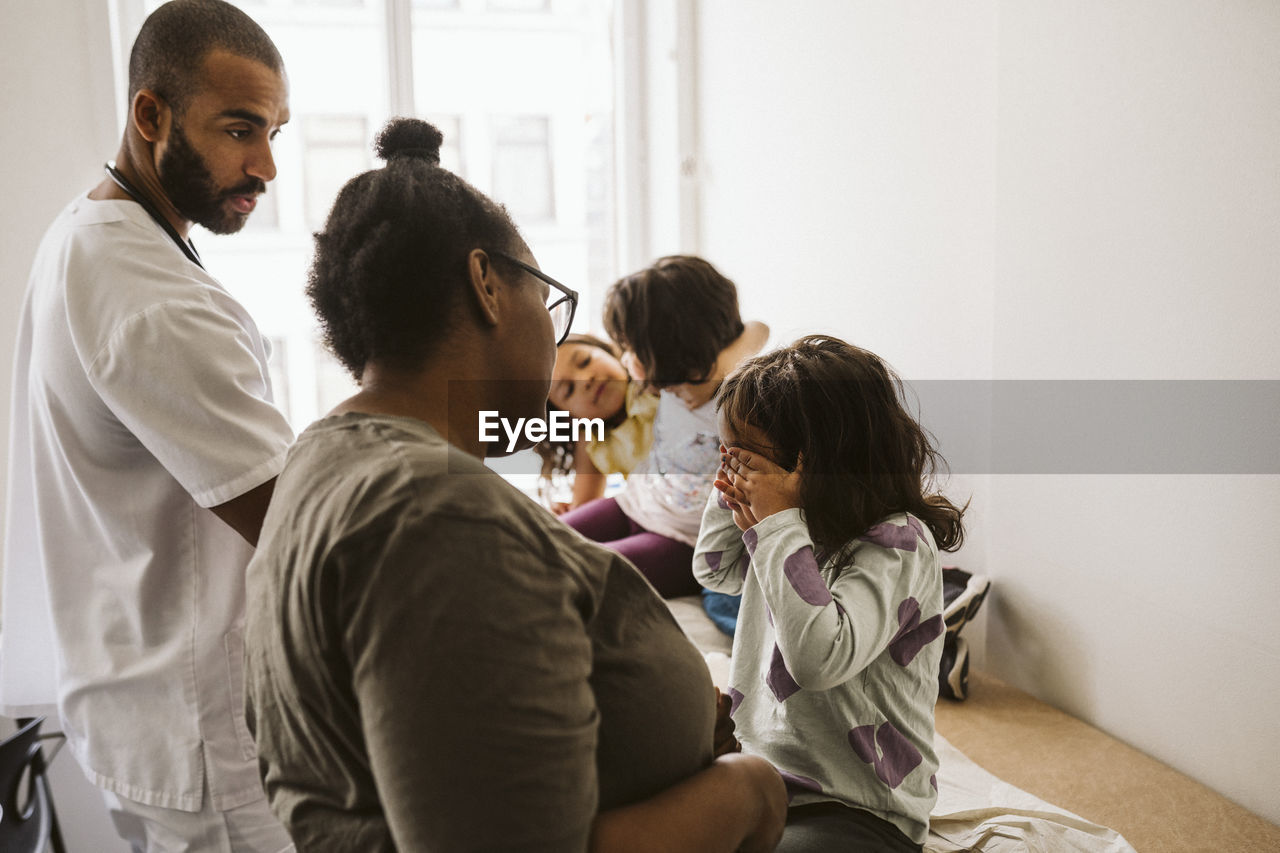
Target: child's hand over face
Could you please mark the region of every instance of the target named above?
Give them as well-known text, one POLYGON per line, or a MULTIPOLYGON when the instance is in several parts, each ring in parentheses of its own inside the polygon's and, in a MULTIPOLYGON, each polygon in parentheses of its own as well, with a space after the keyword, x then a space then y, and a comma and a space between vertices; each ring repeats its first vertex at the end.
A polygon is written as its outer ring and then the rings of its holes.
POLYGON ((793 471, 788 471, 763 455, 735 447, 726 449, 722 446, 721 466, 714 484, 725 496, 739 528, 745 530, 777 512, 802 506, 800 495, 800 465, 793 471))
POLYGON ((744 493, 731 484, 732 475, 725 463, 728 458, 727 450, 722 444, 720 448, 722 461, 713 484, 716 489, 721 492, 725 503, 730 510, 735 524, 739 529, 744 531, 755 525, 756 519, 751 515, 749 506, 745 503, 746 497, 744 493))

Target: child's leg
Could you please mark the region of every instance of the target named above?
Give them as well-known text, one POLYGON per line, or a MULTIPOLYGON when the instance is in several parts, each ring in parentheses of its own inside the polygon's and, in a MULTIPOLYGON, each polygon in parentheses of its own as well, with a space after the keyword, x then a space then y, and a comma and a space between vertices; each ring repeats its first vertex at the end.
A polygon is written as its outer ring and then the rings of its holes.
POLYGON ((826 802, 794 807, 788 810, 787 825, 775 853, 920 853, 922 847, 914 843, 890 823, 867 812, 832 802, 826 802))
POLYGON ((697 594, 700 588, 692 574, 693 547, 680 542, 645 530, 633 521, 619 508, 614 498, 602 498, 586 504, 559 517, 562 521, 589 539, 600 543, 629 559, 665 598, 697 594))
POLYGON ((601 498, 587 503, 560 516, 561 520, 590 540, 605 543, 626 537, 637 530, 627 515, 619 508, 614 498, 601 498))
POLYGON ((666 598, 697 594, 700 588, 692 574, 692 561, 694 550, 691 546, 655 533, 641 530, 627 537, 602 543, 629 559, 653 585, 660 595, 666 598))
POLYGON ((702 608, 719 630, 731 637, 735 634, 741 601, 741 595, 731 595, 707 589, 702 589, 702 608))

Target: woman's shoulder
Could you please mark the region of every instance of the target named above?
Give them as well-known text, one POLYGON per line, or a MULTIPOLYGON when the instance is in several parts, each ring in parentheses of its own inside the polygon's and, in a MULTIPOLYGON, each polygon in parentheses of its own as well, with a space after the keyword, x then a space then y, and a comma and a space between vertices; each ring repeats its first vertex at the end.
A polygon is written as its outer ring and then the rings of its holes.
POLYGON ((402 526, 435 514, 466 515, 479 519, 505 517, 505 509, 525 499, 524 495, 477 459, 448 443, 431 426, 415 418, 350 412, 323 418, 304 430, 291 450, 277 486, 277 498, 314 512, 322 505, 330 505, 332 523, 368 529, 380 527, 384 521, 402 526))

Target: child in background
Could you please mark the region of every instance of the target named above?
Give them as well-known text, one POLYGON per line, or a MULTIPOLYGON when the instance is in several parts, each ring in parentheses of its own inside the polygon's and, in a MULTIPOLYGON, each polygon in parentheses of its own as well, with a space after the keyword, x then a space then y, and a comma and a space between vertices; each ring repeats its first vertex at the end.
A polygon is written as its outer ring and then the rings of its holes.
POLYGON ((761 323, 744 324, 739 316, 736 286, 705 260, 690 256, 668 256, 614 284, 606 297, 605 324, 610 336, 622 347, 634 378, 659 391, 650 450, 629 475, 626 486, 616 497, 594 500, 564 514, 561 520, 587 537, 628 557, 665 598, 699 593, 699 587, 690 569, 702 510, 718 465, 718 444, 712 397, 722 378, 742 360, 762 348, 769 330, 761 323))
POLYGON ((647 454, 651 445, 658 397, 644 388, 643 383, 633 382, 619 360, 621 353, 610 343, 589 334, 572 334, 558 347, 549 396, 549 407, 565 411, 573 418, 599 418, 605 422, 605 438, 597 440, 583 438, 576 442, 541 441, 534 449, 543 460, 542 475, 545 484, 557 477, 572 475, 571 498, 569 502, 552 502, 550 508, 558 515, 603 496, 608 475, 614 473, 629 474, 647 454))
POLYGON ((736 732, 745 752, 767 757, 782 773, 792 796, 787 828, 777 851, 921 851, 936 793, 933 713, 944 634, 942 579, 937 552, 957 549, 963 540, 962 509, 927 489, 939 458, 928 437, 902 405, 899 379, 873 354, 833 338, 814 336, 749 362, 725 381, 717 398, 722 455, 714 492, 706 507, 694 562, 695 574, 706 587, 743 595, 729 681, 736 732))

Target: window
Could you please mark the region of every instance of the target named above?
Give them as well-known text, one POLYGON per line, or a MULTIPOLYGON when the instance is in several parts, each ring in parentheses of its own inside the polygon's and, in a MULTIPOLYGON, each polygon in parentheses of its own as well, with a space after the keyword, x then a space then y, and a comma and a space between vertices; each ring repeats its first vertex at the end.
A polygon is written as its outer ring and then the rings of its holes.
POLYGON ((290 416, 290 388, 288 368, 288 342, 284 337, 268 337, 270 349, 268 367, 275 404, 280 409, 288 420, 290 416))
POLYGON ((495 197, 503 200, 517 222, 541 222, 555 219, 555 206, 549 126, 547 117, 495 117, 492 123, 493 171, 492 192, 495 197))
POLYGON ((508 11, 531 12, 546 11, 549 7, 548 0, 488 0, 488 9, 496 11, 508 11))
POLYGON ((429 114, 423 117, 440 130, 443 136, 440 152, 440 166, 465 178, 469 178, 463 156, 461 121, 460 115, 433 115, 429 114))
MULTIPOLYGON (((277 174, 243 232, 227 239, 195 235, 207 267, 246 307, 274 348, 271 370, 277 401, 299 431, 357 388, 348 374, 324 349, 304 291, 315 231, 321 229, 338 190, 349 178, 375 165, 371 138, 392 114, 413 114, 432 122, 444 133, 440 163, 508 207, 542 267, 582 294, 576 327, 600 326, 591 295, 616 279, 613 124, 614 106, 613 2, 604 0, 253 0, 232 0, 263 26, 279 47, 288 71, 292 119, 274 143, 277 174)), ((141 22, 162 0, 114 0, 132 31, 120 30, 122 67, 141 22)))
POLYGON ((350 178, 370 168, 369 144, 370 138, 367 117, 363 115, 334 116, 330 115, 310 115, 302 117, 304 198, 307 227, 316 230, 321 229, 338 192, 350 178))
POLYGON ((246 222, 245 229, 248 233, 257 232, 269 232, 277 230, 280 226, 279 215, 278 187, 273 184, 267 185, 267 191, 258 197, 257 204, 253 213, 246 222))

